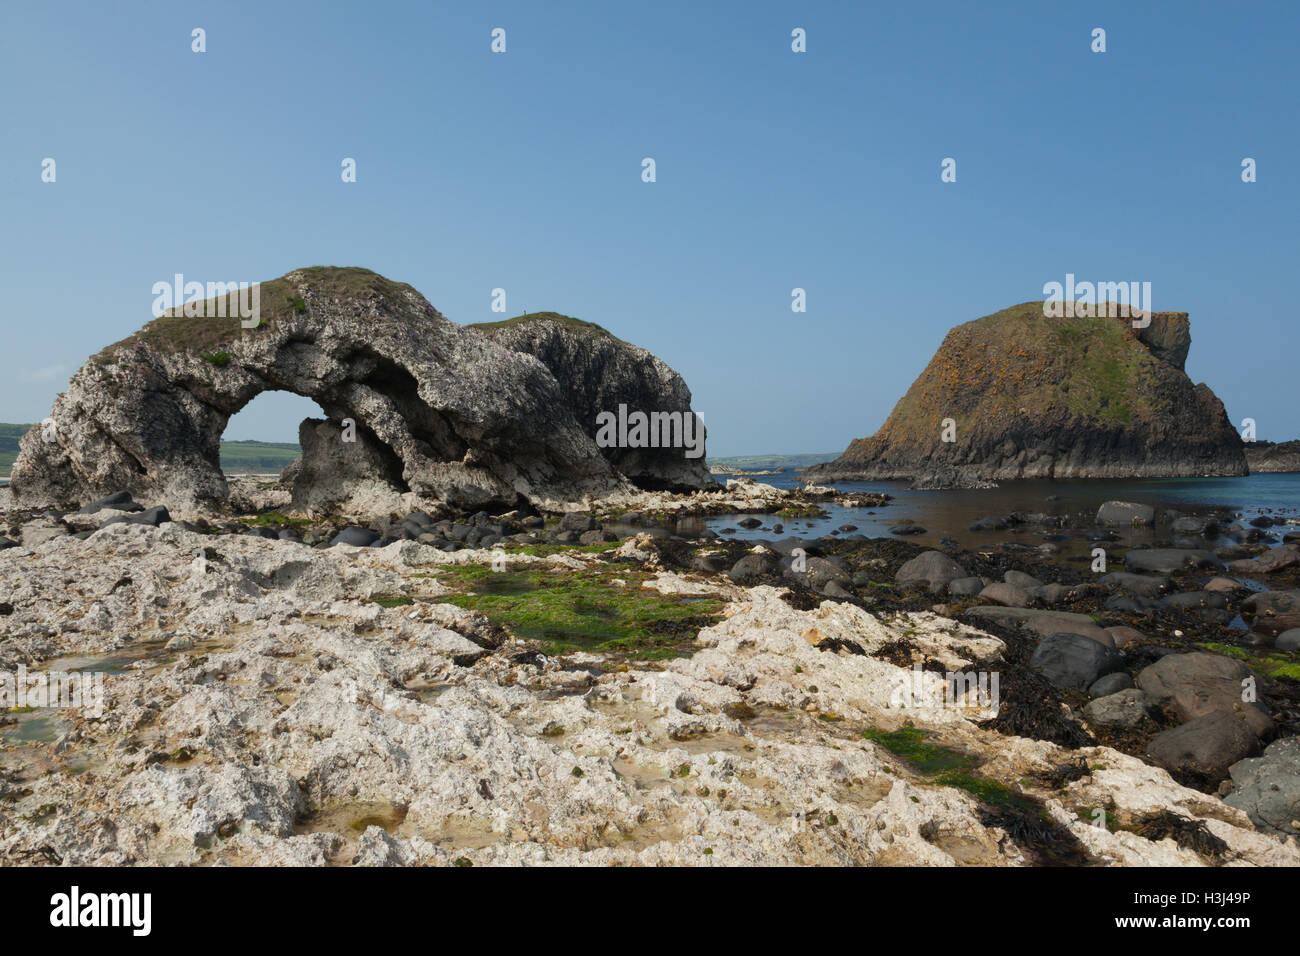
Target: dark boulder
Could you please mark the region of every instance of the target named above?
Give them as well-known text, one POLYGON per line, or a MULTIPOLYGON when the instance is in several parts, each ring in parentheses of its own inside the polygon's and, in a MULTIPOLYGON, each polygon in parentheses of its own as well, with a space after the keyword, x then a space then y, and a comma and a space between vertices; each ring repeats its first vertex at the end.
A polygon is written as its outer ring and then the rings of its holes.
POLYGON ((763 579, 769 578, 779 573, 779 561, 775 555, 766 553, 752 553, 746 555, 737 561, 730 570, 729 575, 732 581, 738 584, 749 585, 758 583, 763 579))
POLYGON ((1259 741, 1243 719, 1227 711, 1217 710, 1156 735, 1148 745, 1147 754, 1155 763, 1178 776, 1189 776, 1212 785, 1222 780, 1231 766, 1259 751, 1259 741))
POLYGON ((1123 659, 1115 649, 1083 635, 1060 632, 1044 638, 1035 649, 1030 659, 1030 667, 1038 671, 1051 683, 1058 688, 1072 690, 1085 690, 1104 675, 1123 668, 1123 659))
POLYGON ((381 535, 373 530, 354 526, 350 526, 342 529, 330 540, 330 546, 342 544, 358 547, 368 547, 380 540, 381 535))

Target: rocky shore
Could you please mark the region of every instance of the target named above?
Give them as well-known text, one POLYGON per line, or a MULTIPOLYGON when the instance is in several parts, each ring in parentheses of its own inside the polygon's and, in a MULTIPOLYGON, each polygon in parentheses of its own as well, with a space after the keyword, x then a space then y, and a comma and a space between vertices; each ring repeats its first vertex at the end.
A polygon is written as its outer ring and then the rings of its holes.
POLYGON ((1089 528, 1041 529, 1042 545, 939 551, 849 534, 809 541, 784 537, 751 544, 673 532, 672 515, 740 511, 774 528, 785 508, 816 507, 816 498, 737 481, 715 492, 642 494, 633 508, 547 514, 518 509, 437 517, 419 511, 353 528, 285 512, 291 491, 275 483, 235 482, 230 519, 179 521, 124 494, 71 512, 5 509, 0 555, 0 672, 103 672, 103 713, 38 707, 0 714, 0 860, 7 863, 406 865, 563 864, 1300 865, 1300 693, 1300 545, 1287 524, 1239 525, 1230 515, 1172 514, 1116 502, 1089 528), (1162 546, 1112 554, 1107 572, 1056 560, 1049 534, 1084 535, 1106 548, 1110 525, 1139 518, 1159 528, 1162 546))

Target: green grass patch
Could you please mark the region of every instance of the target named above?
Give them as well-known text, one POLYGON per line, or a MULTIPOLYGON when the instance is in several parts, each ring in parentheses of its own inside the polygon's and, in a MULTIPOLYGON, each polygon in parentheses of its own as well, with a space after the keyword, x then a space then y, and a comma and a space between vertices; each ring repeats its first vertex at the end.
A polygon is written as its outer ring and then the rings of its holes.
POLYGON ((815 504, 799 504, 787 506, 774 513, 777 516, 788 520, 800 518, 815 518, 819 519, 829 517, 829 512, 815 504))
POLYGON ((952 771, 941 774, 931 781, 934 785, 953 787, 967 791, 983 802, 992 805, 1010 805, 1023 803, 1033 805, 1031 801, 1010 787, 999 782, 960 771, 952 771))
POLYGON ((920 772, 927 775, 971 768, 979 762, 975 758, 959 751, 926 742, 927 732, 913 727, 904 727, 894 731, 868 729, 863 731, 863 737, 881 745, 890 752, 905 759, 920 772))
POLYGON ((547 321, 558 323, 600 337, 618 339, 600 325, 558 313, 548 312, 527 313, 508 319, 495 322, 470 324, 467 327, 490 333, 493 331, 500 330, 547 321))
POLYGON ((241 519, 243 524, 253 527, 263 527, 279 529, 288 528, 300 528, 309 527, 312 523, 311 519, 298 517, 290 517, 278 512, 273 511, 259 514, 250 518, 241 519))
POLYGON ((301 457, 301 447, 296 443, 276 443, 245 440, 241 441, 222 441, 219 452, 221 469, 227 474, 252 472, 257 473, 278 473, 291 462, 301 457))
POLYGON ((379 605, 383 607, 390 608, 410 605, 414 603, 414 598, 407 596, 378 596, 369 598, 368 601, 379 605))
POLYGON ((595 554, 614 550, 621 546, 622 542, 614 541, 588 545, 538 544, 522 545, 506 545, 501 548, 508 554, 521 554, 539 557, 543 557, 559 553, 569 553, 573 552, 595 554))
POLYGON ((441 579, 459 592, 439 600, 482 613, 521 638, 540 642, 544 653, 552 655, 577 650, 622 654, 630 658, 649 660, 677 657, 689 651, 699 627, 713 623, 724 604, 718 599, 665 595, 639 587, 650 575, 635 569, 577 571, 494 571, 480 564, 447 567, 441 579), (626 586, 613 583, 616 578, 626 582, 626 586))
POLYGON ((1253 653, 1238 646, 1214 642, 1206 642, 1196 645, 1205 650, 1246 663, 1254 671, 1268 677, 1300 681, 1300 661, 1294 653, 1264 650, 1259 653, 1253 653))

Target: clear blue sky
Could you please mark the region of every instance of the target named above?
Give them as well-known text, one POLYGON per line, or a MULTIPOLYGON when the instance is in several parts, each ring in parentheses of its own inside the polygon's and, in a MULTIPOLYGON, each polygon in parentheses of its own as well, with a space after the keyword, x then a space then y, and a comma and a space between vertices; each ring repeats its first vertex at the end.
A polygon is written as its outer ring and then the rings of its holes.
MULTIPOLYGON (((509 312, 554 310, 597 322, 662 357, 684 375, 710 428, 710 455, 837 450, 876 429, 953 325, 1034 297, 1070 271, 1081 279, 1151 281, 1155 307, 1192 313, 1190 373, 1215 388, 1235 423, 1253 416, 1262 438, 1300 438, 1300 413, 1286 369, 1298 344, 1293 288, 1300 248, 1297 3, 1068 3, 520 2, 127 2, 8 3, 0 14, 0 168, 5 309, 0 421, 38 421, 85 357, 147 321, 158 280, 262 280, 308 264, 361 265, 413 285, 454 322, 492 321, 490 290, 505 287, 509 312), (807 289, 807 314, 790 312, 791 288, 807 289), (340 182, 342 158, 357 159, 358 183, 340 182), (940 183, 942 158, 957 159, 957 183, 940 183), (806 28, 808 53, 791 53, 792 28, 806 28), (492 28, 507 30, 507 53, 490 52, 492 28), (40 182, 42 158, 57 160, 57 183, 40 182), (1240 162, 1256 158, 1259 182, 1243 184, 1240 162), (1106 28, 1108 52, 1092 54, 1090 32, 1106 28), (207 53, 191 53, 192 28, 207 30, 207 53), (641 159, 656 159, 658 182, 641 182, 641 159)), ((311 403, 260 398, 227 429, 227 438, 291 439, 311 403)))

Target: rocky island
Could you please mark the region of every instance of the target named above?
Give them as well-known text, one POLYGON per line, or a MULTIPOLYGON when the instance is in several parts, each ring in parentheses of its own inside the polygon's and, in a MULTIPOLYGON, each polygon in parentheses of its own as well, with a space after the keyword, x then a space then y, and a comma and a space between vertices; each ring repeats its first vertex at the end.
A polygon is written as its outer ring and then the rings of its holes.
POLYGON ((952 328, 932 359, 874 436, 854 440, 837 460, 808 469, 803 476, 809 481, 910 479, 924 487, 978 487, 1007 478, 1129 478, 1241 475, 1249 473, 1240 440, 1217 396, 1204 384, 1193 385, 1183 369, 1191 342, 1187 313, 1154 313, 1147 327, 1135 329, 1128 317, 1048 317, 1041 302, 1028 302, 952 328))

